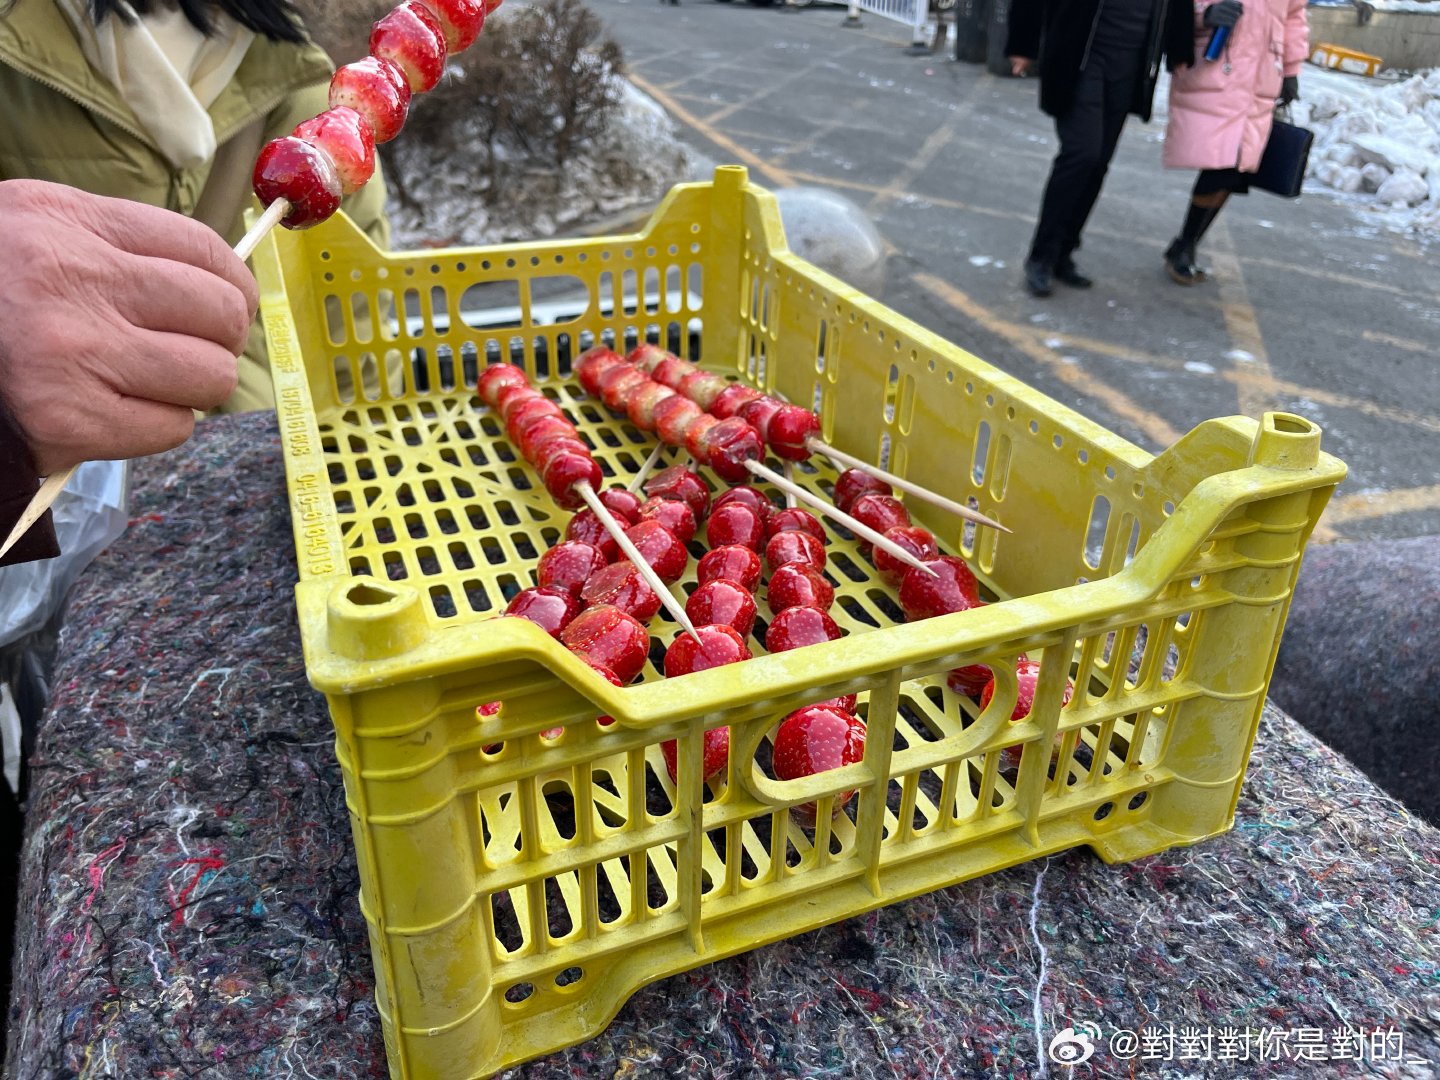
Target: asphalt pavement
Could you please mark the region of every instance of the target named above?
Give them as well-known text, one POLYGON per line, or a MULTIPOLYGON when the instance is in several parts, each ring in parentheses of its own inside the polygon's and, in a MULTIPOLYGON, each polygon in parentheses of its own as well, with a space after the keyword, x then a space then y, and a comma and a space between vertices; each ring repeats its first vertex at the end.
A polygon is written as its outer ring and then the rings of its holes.
POLYGON ((1316 533, 1318 542, 1440 534, 1440 381, 1432 356, 1440 345, 1440 243, 1385 231, 1322 192, 1291 201, 1260 193, 1231 201, 1201 248, 1215 279, 1193 289, 1177 286, 1164 274, 1161 253, 1180 226, 1194 174, 1165 171, 1159 163, 1163 127, 1130 119, 1077 261, 1097 286, 1035 300, 1020 289, 1020 268, 1055 144, 1052 122, 1038 111, 1035 81, 1001 78, 953 59, 950 47, 928 56, 907 55, 909 28, 868 14, 859 28, 843 28, 844 8, 822 4, 799 10, 706 0, 591 0, 624 51, 632 80, 669 110, 698 156, 750 167, 752 180, 773 188, 812 184, 846 195, 868 212, 891 250, 881 298, 886 304, 1151 451, 1157 451, 1206 418, 1276 409, 1300 413, 1324 428, 1324 448, 1347 462, 1351 471, 1316 533))

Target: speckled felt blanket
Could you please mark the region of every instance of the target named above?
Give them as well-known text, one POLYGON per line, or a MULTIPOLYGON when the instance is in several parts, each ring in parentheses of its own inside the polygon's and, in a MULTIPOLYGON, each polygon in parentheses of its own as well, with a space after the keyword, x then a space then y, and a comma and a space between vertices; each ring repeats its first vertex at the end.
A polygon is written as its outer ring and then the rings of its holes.
MULTIPOLYGON (((305 684, 290 589, 295 575, 274 419, 255 415, 207 422, 187 447, 137 468, 132 528, 80 581, 61 646, 55 699, 39 741, 25 853, 7 1075, 14 1077, 372 1077, 386 1074, 350 836, 323 700, 305 684)), ((512 1072, 512 1076, 815 1077, 1434 1075, 1440 1056, 1440 836, 1282 714, 1268 712, 1234 832, 1199 845, 1112 868, 1083 850, 1007 870, 665 981, 638 992, 600 1038, 512 1072), (1095 1055, 1072 1070, 1045 1060, 1045 1049, 1065 1027, 1078 1029, 1070 1053, 1095 1055)))

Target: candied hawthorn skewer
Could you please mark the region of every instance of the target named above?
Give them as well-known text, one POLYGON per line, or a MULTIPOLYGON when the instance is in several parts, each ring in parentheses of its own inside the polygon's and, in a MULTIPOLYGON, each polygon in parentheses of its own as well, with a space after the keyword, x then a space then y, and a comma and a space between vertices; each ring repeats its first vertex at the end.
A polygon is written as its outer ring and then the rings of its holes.
POLYGON ((813 412, 785 402, 740 383, 732 383, 654 345, 642 344, 620 361, 634 364, 659 382, 686 396, 722 420, 736 415, 752 424, 776 455, 789 461, 801 461, 817 452, 842 465, 863 470, 878 479, 964 519, 1009 533, 1010 529, 971 508, 830 446, 820 438, 820 422, 813 412))
POLYGON ((586 351, 575 366, 583 389, 597 394, 611 411, 632 413, 628 406, 634 402, 653 402, 649 415, 643 407, 635 409, 631 418, 641 429, 652 430, 664 441, 673 445, 682 437, 685 447, 697 461, 712 468, 722 479, 733 482, 745 479, 747 473, 758 476, 844 525, 848 530, 914 568, 926 570, 918 559, 856 518, 839 510, 762 463, 764 444, 754 426, 736 415, 719 421, 714 416, 696 415, 682 429, 668 428, 654 417, 665 401, 679 395, 660 396, 654 388, 659 384, 636 366, 602 345, 586 351))

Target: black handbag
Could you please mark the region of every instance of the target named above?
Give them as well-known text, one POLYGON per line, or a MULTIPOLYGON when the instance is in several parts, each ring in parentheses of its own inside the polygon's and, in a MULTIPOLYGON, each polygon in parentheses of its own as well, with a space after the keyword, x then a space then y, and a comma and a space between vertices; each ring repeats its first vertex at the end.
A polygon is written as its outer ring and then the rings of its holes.
POLYGON ((1282 118, 1278 110, 1252 186, 1288 198, 1300 196, 1309 153, 1315 135, 1311 130, 1293 124, 1282 118))

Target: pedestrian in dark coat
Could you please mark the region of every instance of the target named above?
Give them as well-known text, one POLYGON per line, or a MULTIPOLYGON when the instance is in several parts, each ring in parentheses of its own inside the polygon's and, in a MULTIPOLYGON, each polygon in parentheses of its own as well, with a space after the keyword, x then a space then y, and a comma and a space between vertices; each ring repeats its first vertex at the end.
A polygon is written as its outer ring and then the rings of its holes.
POLYGON ((1080 246, 1081 233, 1099 193, 1127 115, 1133 113, 1148 121, 1161 60, 1171 71, 1194 63, 1194 9, 1188 0, 1012 0, 1007 49, 1014 75, 1024 75, 1037 60, 1040 68, 1040 106, 1055 119, 1060 148, 1052 166, 1025 269, 1025 284, 1034 296, 1050 295, 1053 279, 1081 289, 1093 283, 1076 269, 1072 253, 1080 246))

